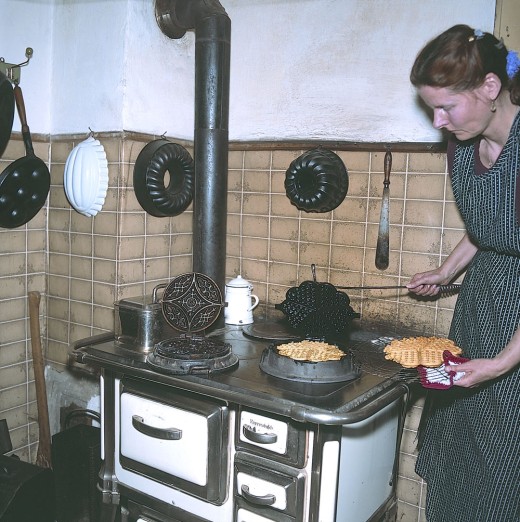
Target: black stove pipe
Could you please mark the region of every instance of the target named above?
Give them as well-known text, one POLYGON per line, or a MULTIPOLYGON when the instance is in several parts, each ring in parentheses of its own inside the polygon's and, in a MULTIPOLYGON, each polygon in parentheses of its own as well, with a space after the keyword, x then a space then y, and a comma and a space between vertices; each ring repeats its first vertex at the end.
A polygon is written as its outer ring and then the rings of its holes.
POLYGON ((205 274, 216 282, 224 295, 226 258, 227 194, 228 176, 228 138, 231 22, 222 5, 216 0, 156 0, 155 11, 157 22, 163 33, 170 38, 181 38, 187 30, 195 29, 195 114, 194 147, 195 183, 193 203, 193 271, 205 274))

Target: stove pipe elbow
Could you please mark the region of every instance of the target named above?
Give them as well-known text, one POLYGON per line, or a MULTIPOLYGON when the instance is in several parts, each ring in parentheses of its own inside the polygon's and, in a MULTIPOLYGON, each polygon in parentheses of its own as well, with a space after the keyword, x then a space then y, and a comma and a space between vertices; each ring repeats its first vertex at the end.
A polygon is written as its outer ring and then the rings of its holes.
POLYGON ((231 22, 222 5, 216 0, 156 0, 155 5, 156 20, 163 33, 170 38, 182 38, 187 30, 195 29, 195 109, 194 152, 195 182, 193 204, 193 271, 203 273, 215 281, 224 295, 225 280, 228 171, 228 140, 231 22))

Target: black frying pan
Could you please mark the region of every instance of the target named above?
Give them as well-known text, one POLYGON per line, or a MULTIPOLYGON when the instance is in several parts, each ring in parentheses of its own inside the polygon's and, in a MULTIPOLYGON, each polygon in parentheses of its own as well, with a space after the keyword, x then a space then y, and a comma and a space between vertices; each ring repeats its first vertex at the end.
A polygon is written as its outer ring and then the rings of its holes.
POLYGON ((20 87, 16 85, 13 90, 15 100, 22 127, 22 134, 26 151, 26 156, 11 163, 0 175, 0 227, 7 228, 14 228, 24 225, 38 213, 45 203, 50 187, 50 173, 45 163, 34 154, 33 146, 29 128, 27 124, 23 95, 20 87))
POLYGON ((13 88, 10 81, 7 78, 4 73, 0 72, 0 157, 2 156, 10 139, 12 129, 14 114, 14 99, 13 88))

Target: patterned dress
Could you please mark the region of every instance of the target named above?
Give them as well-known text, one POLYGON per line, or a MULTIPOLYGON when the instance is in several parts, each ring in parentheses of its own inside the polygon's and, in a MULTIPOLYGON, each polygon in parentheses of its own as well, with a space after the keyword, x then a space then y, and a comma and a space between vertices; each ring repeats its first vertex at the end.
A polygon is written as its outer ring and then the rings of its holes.
MULTIPOLYGON (((446 391, 434 391, 429 397, 433 406, 425 425, 424 438, 415 469, 427 482, 427 522, 520 522, 520 368, 474 389, 454 387, 446 391)), ((463 349, 463 355, 470 358, 492 358, 504 348, 520 325, 520 226, 515 210, 515 195, 520 178, 520 115, 517 114, 508 139, 495 165, 488 171, 478 174, 478 145, 458 145, 455 150, 452 177, 453 193, 469 234, 480 248, 468 268, 455 308, 449 336, 463 349)))

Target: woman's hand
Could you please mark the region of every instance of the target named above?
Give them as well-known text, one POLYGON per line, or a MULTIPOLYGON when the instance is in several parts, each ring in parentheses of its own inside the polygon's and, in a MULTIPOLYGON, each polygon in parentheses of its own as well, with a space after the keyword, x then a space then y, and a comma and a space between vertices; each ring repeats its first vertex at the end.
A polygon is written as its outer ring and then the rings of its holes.
POLYGON ((463 372, 466 374, 459 379, 454 381, 453 385, 467 388, 471 387, 475 387, 485 382, 500 376, 503 372, 498 362, 494 359, 474 359, 467 362, 455 365, 446 365, 445 369, 448 373, 455 372, 463 372))
POLYGON ((446 365, 446 371, 451 372, 464 372, 465 376, 454 382, 455 385, 463 387, 475 387, 485 382, 499 377, 512 370, 518 371, 520 363, 520 327, 502 351, 493 358, 487 359, 474 359, 454 366, 446 365))
POLYGON ((443 263, 435 270, 415 274, 406 286, 412 292, 418 295, 425 296, 433 296, 439 293, 438 285, 450 283, 453 279, 465 269, 472 259, 479 248, 473 243, 466 233, 464 236, 443 263))
POLYGON ((440 273, 440 267, 438 269, 426 272, 415 274, 407 285, 406 285, 409 291, 422 296, 433 296, 439 294, 439 289, 438 285, 442 284, 446 284, 450 282, 449 278, 447 278, 440 273))

